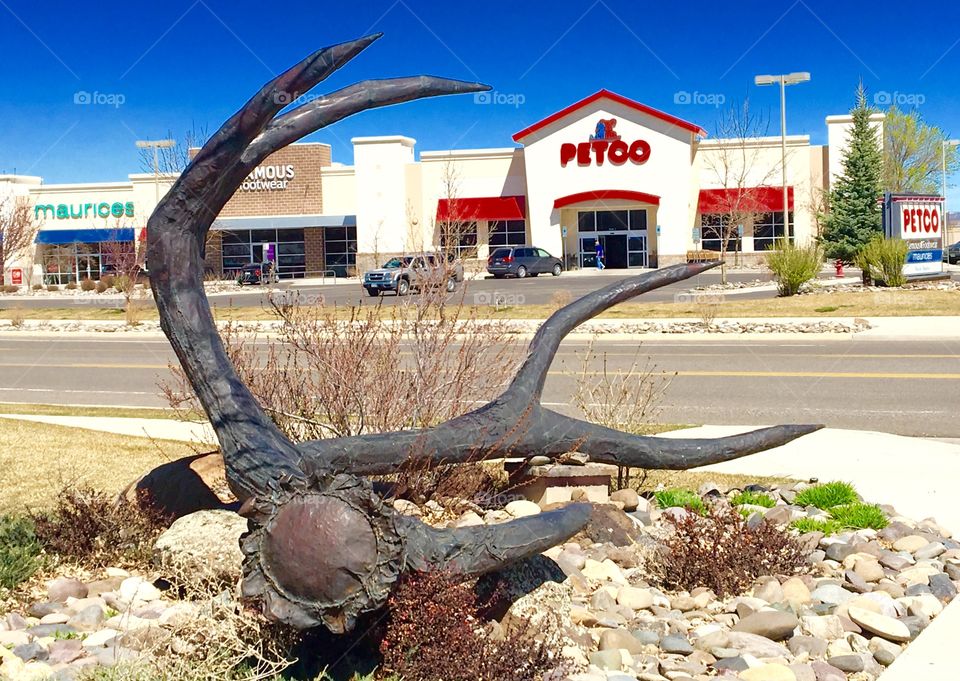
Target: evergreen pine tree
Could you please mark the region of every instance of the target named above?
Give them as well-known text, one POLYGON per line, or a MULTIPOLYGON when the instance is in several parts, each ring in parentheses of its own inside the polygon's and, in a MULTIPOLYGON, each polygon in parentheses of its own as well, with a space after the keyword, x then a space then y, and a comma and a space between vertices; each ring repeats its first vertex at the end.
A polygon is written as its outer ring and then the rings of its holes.
POLYGON ((830 193, 830 206, 821 238, 828 258, 837 259, 850 263, 858 251, 876 235, 883 233, 881 208, 883 159, 881 147, 876 132, 869 120, 874 110, 867 105, 865 88, 861 82, 857 91, 857 106, 851 111, 853 122, 848 145, 842 160, 843 170, 830 193))

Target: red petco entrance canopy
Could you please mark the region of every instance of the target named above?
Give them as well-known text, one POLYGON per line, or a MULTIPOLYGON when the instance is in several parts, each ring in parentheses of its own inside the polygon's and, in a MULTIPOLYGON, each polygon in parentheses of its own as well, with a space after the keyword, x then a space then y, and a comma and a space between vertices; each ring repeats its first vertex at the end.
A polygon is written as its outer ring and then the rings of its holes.
POLYGON ((525 200, 523 196, 502 196, 498 197, 478 197, 472 198, 440 199, 437 208, 437 221, 443 221, 456 220, 460 221, 483 220, 523 220, 525 216, 525 200))
MULTIPOLYGON (((783 187, 764 187, 748 188, 704 189, 700 191, 698 209, 700 213, 727 213, 739 211, 750 212, 778 212, 783 210, 783 187)), ((788 187, 788 210, 794 210, 794 192, 793 187, 788 187)))

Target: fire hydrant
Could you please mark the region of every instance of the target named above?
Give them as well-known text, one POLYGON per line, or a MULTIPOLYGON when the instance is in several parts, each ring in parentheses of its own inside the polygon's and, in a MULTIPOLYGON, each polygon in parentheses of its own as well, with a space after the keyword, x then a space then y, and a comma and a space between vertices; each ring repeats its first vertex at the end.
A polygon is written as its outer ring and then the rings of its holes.
POLYGON ((835 274, 836 278, 843 278, 844 276, 843 268, 843 264, 842 260, 838 259, 835 262, 835 274))

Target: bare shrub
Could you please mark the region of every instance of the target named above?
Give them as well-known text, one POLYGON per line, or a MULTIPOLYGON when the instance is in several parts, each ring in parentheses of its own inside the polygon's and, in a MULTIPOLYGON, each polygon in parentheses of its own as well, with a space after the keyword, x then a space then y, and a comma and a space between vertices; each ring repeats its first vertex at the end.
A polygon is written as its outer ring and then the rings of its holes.
POLYGON ((92 280, 88 278, 84 278, 80 283, 80 287, 82 291, 91 291, 96 289, 96 283, 92 280))
POLYGON ((542 678, 557 666, 559 657, 547 644, 536 641, 528 628, 522 627, 503 632, 503 636, 496 638, 485 633, 479 613, 483 605, 479 603, 472 584, 457 584, 442 573, 414 574, 402 578, 388 601, 389 616, 381 646, 384 672, 395 674, 407 681, 433 681, 440 678, 446 681, 531 681, 542 678))
POLYGON ((704 326, 709 327, 713 325, 723 299, 722 295, 708 295, 698 295, 696 298, 696 309, 701 322, 704 326))
POLYGON ((96 283, 95 289, 98 294, 102 294, 106 292, 109 287, 105 282, 101 280, 96 283))
POLYGON ((60 289, 59 285, 53 284, 48 284, 45 289, 49 292, 58 292, 60 289))
POLYGON ((23 310, 18 308, 15 308, 10 311, 10 323, 12 327, 18 328, 23 327, 25 320, 25 316, 23 310))
POLYGON ((651 565, 652 572, 665 587, 688 590, 700 587, 710 588, 721 597, 730 594, 743 593, 759 576, 781 574, 790 575, 795 573, 804 565, 805 553, 797 540, 786 530, 764 521, 751 528, 737 510, 727 505, 715 505, 708 508, 704 516, 692 512, 675 522, 675 532, 664 542, 651 565))
MULTIPOLYGON (((239 375, 285 435, 295 441, 400 430, 434 425, 464 413, 497 395, 508 383, 516 366, 515 340, 502 322, 483 322, 461 305, 434 304, 428 297, 440 294, 424 294, 420 300, 391 307, 349 308, 299 305, 296 300, 274 300, 273 309, 281 323, 277 341, 257 351, 257 338, 231 323, 221 333, 228 353, 239 375)), ((171 367, 178 380, 161 387, 172 408, 200 412, 200 406, 179 367, 171 367)))
POLYGON ((105 285, 106 288, 113 288, 115 284, 115 276, 112 274, 105 274, 101 277, 100 282, 105 285))
MULTIPOLYGON (((586 350, 580 354, 580 366, 576 380, 576 387, 572 399, 573 406, 580 410, 587 420, 614 429, 642 434, 656 418, 659 411, 659 405, 669 385, 672 376, 659 372, 650 358, 643 354, 640 345, 627 368, 615 370, 609 367, 607 354, 595 351, 595 339, 592 339, 586 350), (598 357, 601 364, 599 374, 591 369, 593 363, 598 357)), ((629 485, 630 469, 618 467, 618 487, 629 485)))
POLYGON ((52 512, 33 514, 37 538, 47 551, 92 566, 111 566, 120 563, 144 564, 150 562, 153 544, 159 533, 169 525, 169 519, 156 511, 147 499, 141 499, 135 504, 124 501, 88 487, 76 488, 67 487, 59 493, 56 506, 52 512))

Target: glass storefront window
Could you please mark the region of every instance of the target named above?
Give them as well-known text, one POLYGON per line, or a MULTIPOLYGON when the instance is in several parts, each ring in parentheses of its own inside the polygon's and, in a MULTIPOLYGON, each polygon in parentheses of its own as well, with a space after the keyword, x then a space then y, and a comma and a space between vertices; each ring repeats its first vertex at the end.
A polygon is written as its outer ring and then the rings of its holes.
POLYGON ((221 254, 224 277, 231 278, 245 265, 265 259, 264 244, 276 244, 276 261, 278 277, 285 278, 303 276, 305 269, 304 229, 262 229, 258 230, 223 230, 221 254))
POLYGON ((521 220, 509 220, 507 221, 492 221, 488 223, 488 243, 491 247, 515 245, 522 245, 526 243, 526 234, 525 221, 521 220))
POLYGON ((357 241, 356 227, 352 226, 345 227, 324 227, 324 266, 326 270, 333 270, 337 276, 345 277, 350 275, 355 269, 356 263, 357 241))

